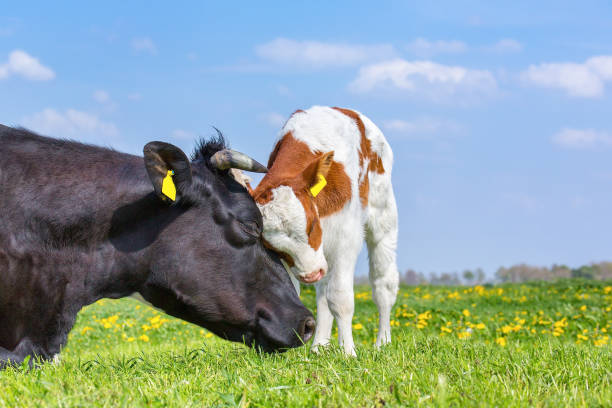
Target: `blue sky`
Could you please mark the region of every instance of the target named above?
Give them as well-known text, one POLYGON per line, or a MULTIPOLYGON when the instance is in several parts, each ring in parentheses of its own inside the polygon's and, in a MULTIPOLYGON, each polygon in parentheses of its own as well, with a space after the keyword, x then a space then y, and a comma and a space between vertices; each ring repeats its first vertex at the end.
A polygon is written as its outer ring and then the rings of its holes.
MULTIPOLYGON (((211 124, 223 130, 232 146, 265 162, 283 120, 294 110, 316 104, 349 107, 363 112, 382 128, 395 153, 394 184, 400 213, 399 268, 443 272, 482 267, 491 275, 499 266, 523 262, 539 265, 558 263, 573 266, 612 258, 612 3, 601 1, 488 2, 484 1, 392 2, 276 2, 207 4, 197 3, 106 2, 97 5, 75 2, 3 5, 0 15, 0 123, 25 126, 49 135, 72 138, 139 154, 145 142, 164 139, 190 151, 197 137, 211 135, 211 124)), ((368 269, 362 256, 357 269, 362 274, 368 269)))

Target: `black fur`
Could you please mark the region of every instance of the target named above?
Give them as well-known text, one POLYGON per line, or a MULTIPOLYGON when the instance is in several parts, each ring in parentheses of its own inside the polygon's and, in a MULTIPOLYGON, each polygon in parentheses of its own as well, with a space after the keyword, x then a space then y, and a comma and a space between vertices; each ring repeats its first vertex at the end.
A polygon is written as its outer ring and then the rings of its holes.
POLYGON ((216 132, 216 136, 213 136, 207 140, 202 138, 198 141, 194 150, 191 157, 192 161, 201 161, 205 163, 211 170, 216 170, 210 165, 209 160, 214 154, 220 151, 229 147, 221 131, 213 126, 216 132))
POLYGON ((47 360, 61 350, 80 308, 104 297, 118 298, 138 292, 148 301, 172 315, 202 326, 229 340, 245 342, 272 351, 300 345, 306 321, 311 322, 312 316, 299 300, 277 256, 264 247, 261 237, 261 215, 247 191, 224 172, 215 172, 207 159, 226 144, 221 135, 209 141, 201 141, 190 164, 191 176, 180 185, 181 198, 171 206, 155 193, 142 158, 80 143, 43 137, 23 129, 0 127, 0 365, 21 362, 27 355, 47 360))

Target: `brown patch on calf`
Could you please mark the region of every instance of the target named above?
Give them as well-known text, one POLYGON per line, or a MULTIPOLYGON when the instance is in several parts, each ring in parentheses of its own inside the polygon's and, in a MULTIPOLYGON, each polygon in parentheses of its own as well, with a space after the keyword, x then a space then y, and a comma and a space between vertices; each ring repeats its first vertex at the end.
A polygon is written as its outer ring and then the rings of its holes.
POLYGON ((312 196, 309 189, 316 181, 316 174, 320 160, 326 153, 313 153, 306 144, 294 138, 291 132, 287 132, 276 144, 270 156, 268 163, 268 172, 254 191, 252 195, 256 202, 261 205, 268 203, 272 198, 271 190, 283 185, 291 187, 295 194, 302 204, 306 215, 307 224, 306 229, 310 246, 316 250, 321 246, 322 234, 320 219, 341 210, 351 198, 351 184, 342 164, 332 160, 326 177, 327 185, 316 197, 312 196))
POLYGON ((365 126, 360 116, 354 111, 344 108, 334 107, 334 109, 340 112, 354 120, 360 133, 359 165, 360 169, 359 180, 361 180, 359 184, 359 190, 360 202, 364 207, 368 204, 369 186, 369 172, 374 172, 378 174, 384 173, 385 171, 382 161, 379 155, 371 149, 371 141, 366 137, 365 130, 365 126), (365 168, 364 163, 367 159, 369 165, 365 168))

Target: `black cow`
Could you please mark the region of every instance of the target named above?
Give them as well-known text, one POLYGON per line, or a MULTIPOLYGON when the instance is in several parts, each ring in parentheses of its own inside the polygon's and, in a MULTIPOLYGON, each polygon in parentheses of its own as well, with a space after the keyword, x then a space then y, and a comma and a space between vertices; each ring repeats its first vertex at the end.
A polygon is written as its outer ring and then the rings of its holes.
POLYGON ((242 342, 269 352, 299 346, 311 337, 314 327, 313 316, 301 303, 277 255, 264 247, 261 236, 262 217, 248 192, 231 177, 228 168, 233 167, 256 171, 266 168, 246 156, 225 148, 222 136, 199 145, 190 161, 180 149, 167 143, 151 142, 145 146, 143 158, 76 142, 43 137, 28 131, 0 125, 0 366, 23 361, 27 355, 46 360, 60 352, 79 310, 101 298, 120 298, 137 292, 147 301, 171 315, 199 325, 228 340, 242 342), (162 190, 165 182, 175 187, 176 195, 162 190))

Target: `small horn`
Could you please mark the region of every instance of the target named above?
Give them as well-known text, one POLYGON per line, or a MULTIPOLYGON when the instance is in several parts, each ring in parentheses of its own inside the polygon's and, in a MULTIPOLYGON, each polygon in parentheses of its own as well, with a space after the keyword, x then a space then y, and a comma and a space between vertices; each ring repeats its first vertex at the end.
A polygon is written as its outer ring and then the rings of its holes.
POLYGON ((240 152, 229 149, 225 149, 217 152, 209 159, 212 165, 221 170, 226 170, 232 168, 253 172, 265 173, 269 170, 257 161, 240 152))

